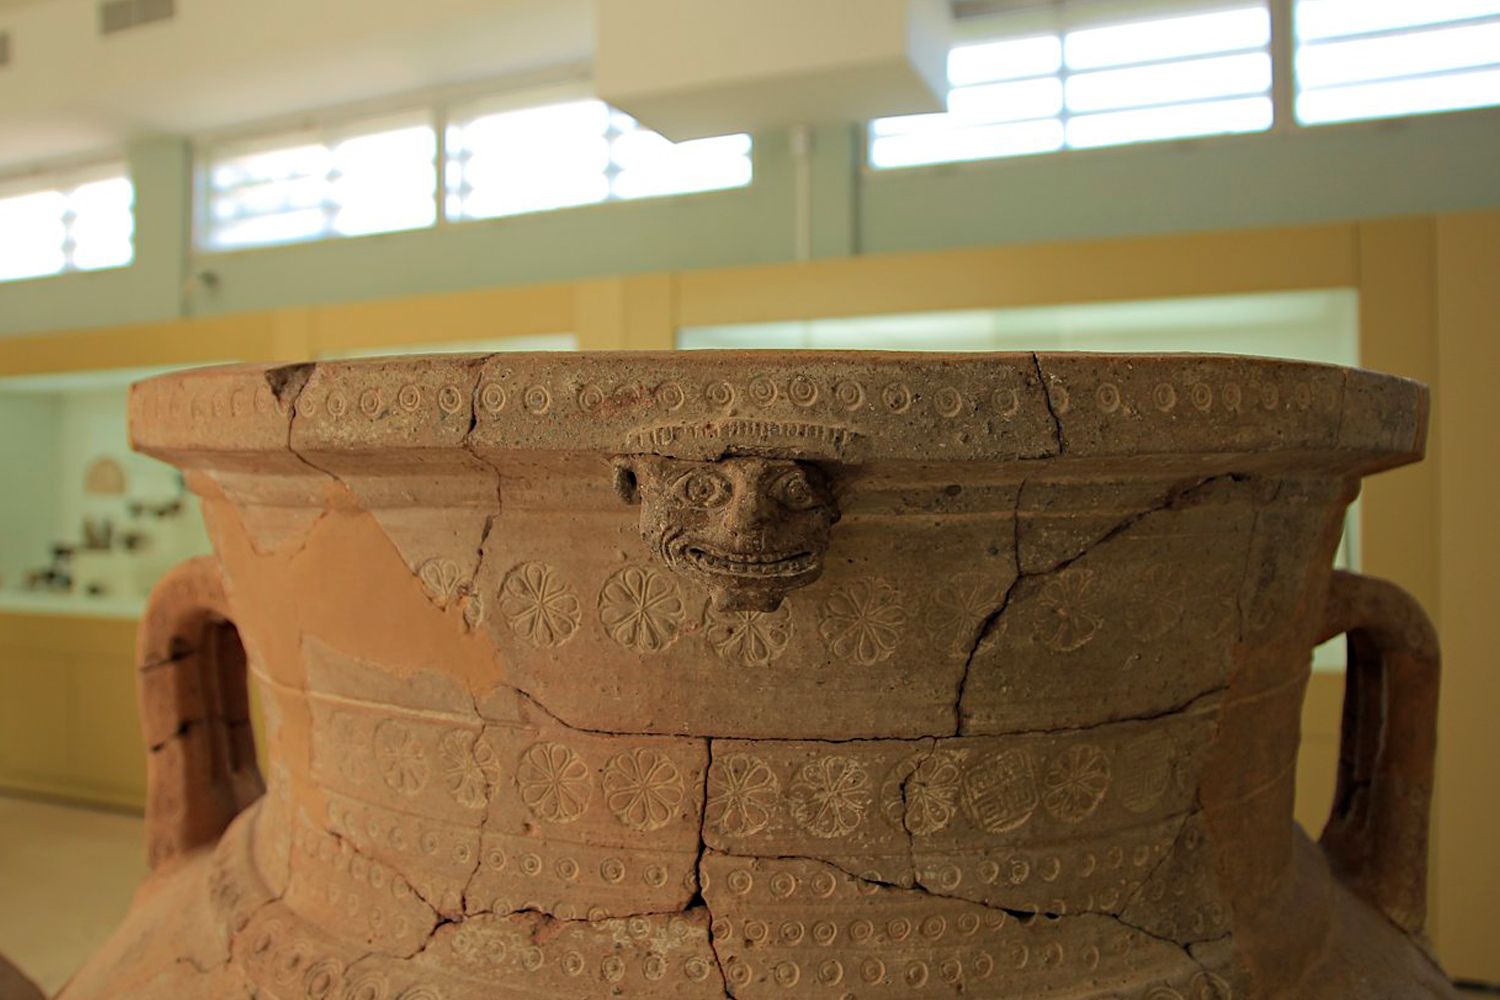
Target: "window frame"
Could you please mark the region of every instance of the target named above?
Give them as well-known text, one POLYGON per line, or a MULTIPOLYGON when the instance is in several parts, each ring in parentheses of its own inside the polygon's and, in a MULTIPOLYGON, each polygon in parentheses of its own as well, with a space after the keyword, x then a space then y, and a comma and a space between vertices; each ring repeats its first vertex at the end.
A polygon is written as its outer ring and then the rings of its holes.
MULTIPOLYGON (((666 198, 691 198, 747 190, 756 183, 757 143, 751 133, 749 150, 750 176, 744 185, 626 198, 610 194, 600 201, 500 215, 471 217, 449 215, 446 177, 449 163, 448 130, 461 119, 583 100, 600 100, 590 77, 570 75, 565 78, 532 80, 497 89, 493 86, 456 88, 424 99, 408 98, 275 120, 199 135, 192 140, 192 254, 203 257, 248 253, 334 241, 388 237, 408 233, 440 230, 453 225, 502 224, 515 217, 666 198), (281 141, 301 133, 322 144, 364 134, 364 123, 395 119, 404 114, 425 115, 435 134, 434 222, 423 226, 348 235, 330 232, 289 240, 231 246, 216 246, 211 242, 214 151, 228 147, 251 151, 262 143, 267 150, 287 147, 281 141)), ((605 103, 610 114, 621 111, 605 103)))
POLYGON ((449 213, 448 199, 460 191, 450 187, 446 180, 450 162, 460 167, 467 162, 467 154, 462 159, 448 149, 449 131, 485 116, 599 99, 589 81, 581 80, 532 88, 480 95, 469 100, 445 102, 441 107, 442 133, 440 144, 443 165, 438 180, 439 217, 443 225, 461 225, 500 221, 522 215, 533 215, 543 212, 585 208, 607 203, 610 198, 576 204, 518 213, 471 217, 449 213))
POLYGON ((95 156, 85 160, 65 161, 20 172, 0 175, 0 200, 50 191, 70 192, 84 185, 101 181, 123 179, 130 185, 131 195, 128 211, 131 219, 129 242, 131 255, 124 262, 94 267, 80 267, 75 262, 74 255, 77 244, 73 232, 77 216, 70 208, 61 217, 64 236, 61 246, 64 262, 62 269, 10 278, 0 278, 0 287, 24 281, 115 271, 134 266, 137 260, 137 240, 138 234, 136 186, 128 159, 121 153, 107 157, 95 156))
MULTIPOLYGON (((744 184, 656 194, 626 196, 615 193, 615 181, 624 170, 611 157, 602 170, 607 186, 604 198, 551 208, 538 208, 509 213, 479 216, 450 215, 446 199, 460 191, 447 185, 447 165, 452 162, 461 164, 466 161, 447 149, 449 130, 485 116, 571 103, 594 102, 602 104, 609 120, 601 134, 613 152, 614 138, 623 134, 612 120, 616 115, 629 113, 612 106, 597 95, 589 82, 581 81, 498 95, 489 95, 465 102, 446 102, 441 109, 443 131, 441 145, 444 167, 439 179, 440 217, 445 224, 467 224, 489 222, 549 212, 588 208, 604 205, 716 194, 750 187, 755 181, 755 143, 753 133, 729 133, 725 135, 746 135, 749 145, 745 155, 750 167, 749 177, 744 184)), ((643 131, 654 131, 636 123, 643 131)))
POLYGON ((1290 93, 1287 110, 1288 126, 1297 129, 1326 129, 1339 126, 1397 122, 1437 115, 1480 113, 1500 109, 1500 101, 1443 107, 1422 111, 1406 111, 1321 119, 1303 120, 1301 110, 1304 95, 1386 83, 1401 84, 1482 71, 1500 72, 1500 56, 1488 64, 1412 73, 1402 73, 1322 86, 1304 87, 1299 69, 1304 48, 1315 50, 1349 43, 1398 37, 1465 26, 1490 25, 1500 29, 1500 11, 1405 26, 1378 28, 1335 35, 1324 35, 1304 40, 1298 28, 1299 9, 1304 0, 1271 0, 1286 7, 1287 87, 1290 93))
MULTIPOLYGON (((1298 46, 1295 24, 1297 0, 1263 0, 1270 17, 1271 121, 1269 128, 1250 132, 1228 132, 1085 147, 1070 147, 1066 143, 1053 150, 878 168, 871 162, 872 122, 861 122, 860 171, 863 178, 988 171, 1005 162, 1059 156, 1089 156, 1152 147, 1165 150, 1183 150, 1209 144, 1256 142, 1262 136, 1329 132, 1340 129, 1374 131, 1405 127, 1405 123, 1438 117, 1468 116, 1478 119, 1500 119, 1500 103, 1302 124, 1295 110, 1301 91, 1294 63, 1298 46)), ((1062 35, 1072 29, 1131 19, 1164 18, 1247 6, 1242 2, 1186 0, 1102 0, 1090 3, 1039 6, 1017 10, 1008 6, 1008 0, 957 0, 966 13, 956 21, 951 47, 1044 33, 1062 35)), ((1066 77, 1065 66, 1057 76, 1066 77)))
POLYGON ((432 228, 442 224, 440 198, 432 224, 347 234, 330 229, 339 204, 325 197, 320 206, 325 216, 325 227, 319 233, 298 238, 232 246, 216 246, 213 241, 213 208, 215 191, 212 181, 217 151, 228 149, 238 156, 294 147, 289 140, 305 134, 308 144, 331 146, 339 142, 402 127, 398 122, 406 122, 406 128, 424 124, 434 130, 434 188, 431 194, 435 199, 441 186, 443 149, 439 111, 434 105, 407 101, 377 109, 339 115, 333 114, 281 123, 281 127, 272 126, 199 137, 192 143, 192 251, 199 255, 238 253, 332 241, 386 236, 432 228))
MULTIPOLYGON (((1151 146, 1179 146, 1210 141, 1238 140, 1279 130, 1280 120, 1278 44, 1285 28, 1276 8, 1293 0, 1103 0, 1095 3, 1061 4, 1009 10, 1002 5, 997 12, 985 11, 956 21, 950 48, 995 41, 1016 40, 1038 35, 1056 35, 1061 52, 1058 69, 1053 73, 992 82, 1001 83, 1051 79, 1059 81, 1063 104, 1051 118, 1026 119, 1027 123, 1057 121, 1062 130, 1062 142, 1054 149, 885 167, 874 165, 871 156, 874 137, 871 120, 862 123, 860 170, 865 177, 927 171, 981 170, 998 162, 1151 146), (1076 146, 1069 145, 1068 126, 1071 119, 1095 114, 1141 110, 1174 105, 1149 105, 1078 114, 1067 109, 1067 82, 1074 76, 1115 69, 1169 65, 1173 62, 1245 54, 1254 50, 1267 55, 1271 79, 1263 96, 1270 101, 1271 120, 1267 128, 1076 146), (1146 60, 1124 67, 1096 67, 1079 70, 1066 65, 1066 36, 1071 32, 1134 22, 1228 12, 1257 6, 1265 8, 1269 24, 1269 35, 1265 48, 1146 60)), ((1231 97, 1208 100, 1238 100, 1243 98, 1231 97)), ((987 86, 988 81, 964 86, 987 86)))

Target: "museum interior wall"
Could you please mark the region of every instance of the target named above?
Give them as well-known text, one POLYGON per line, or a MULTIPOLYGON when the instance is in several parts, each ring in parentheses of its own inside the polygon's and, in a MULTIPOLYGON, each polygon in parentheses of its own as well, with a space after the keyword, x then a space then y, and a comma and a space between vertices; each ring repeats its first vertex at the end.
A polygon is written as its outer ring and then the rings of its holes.
MULTIPOLYGON (((171 469, 129 452, 124 427, 125 386, 144 373, 226 361, 285 361, 428 349, 662 349, 727 346, 1194 349, 1309 355, 1421 379, 1434 390, 1428 461, 1369 482, 1344 557, 1362 571, 1396 580, 1426 605, 1444 641, 1445 669, 1433 843, 1432 938, 1452 974, 1500 981, 1489 909, 1500 888, 1491 848, 1500 832, 1487 730, 1500 690, 1486 619, 1500 561, 1500 537, 1486 500, 1496 486, 1491 399, 1500 357, 1492 327, 1500 306, 1500 187, 1500 112, 1473 112, 876 174, 862 165, 862 130, 841 124, 817 128, 805 158, 783 134, 755 136, 755 181, 741 189, 584 207, 423 230, 211 254, 193 245, 191 143, 178 137, 141 140, 127 151, 137 191, 136 262, 125 268, 0 284, 0 457, 8 471, 0 513, 0 788, 139 809, 145 777, 130 659, 144 593, 163 568, 207 547, 192 502, 171 469)), ((1298 766, 1298 817, 1315 830, 1332 795, 1342 681, 1336 653, 1319 659, 1304 716, 1304 750, 1298 766)))

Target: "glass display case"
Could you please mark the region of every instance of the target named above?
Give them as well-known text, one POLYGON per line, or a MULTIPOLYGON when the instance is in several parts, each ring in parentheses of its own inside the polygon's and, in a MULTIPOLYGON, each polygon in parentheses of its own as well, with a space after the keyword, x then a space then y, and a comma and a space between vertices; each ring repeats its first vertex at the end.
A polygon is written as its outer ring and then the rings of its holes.
POLYGON ((73 614, 134 619, 140 615, 151 586, 174 564, 210 549, 195 500, 175 468, 130 450, 126 421, 126 402, 129 383, 164 369, 123 369, 0 378, 0 460, 9 471, 9 488, 0 493, 0 611, 73 614))
POLYGON ((1352 288, 1319 290, 901 314, 682 328, 676 346, 685 349, 742 348, 919 350, 928 351, 1075 351, 1239 353, 1342 364, 1358 363, 1357 294, 1352 288))
POLYGON ((0 788, 137 809, 144 796, 144 749, 136 710, 135 629, 152 585, 171 567, 210 548, 197 503, 174 468, 129 449, 126 414, 129 384, 165 368, 59 372, 0 378, 0 463, 7 471, 0 494, 0 788))

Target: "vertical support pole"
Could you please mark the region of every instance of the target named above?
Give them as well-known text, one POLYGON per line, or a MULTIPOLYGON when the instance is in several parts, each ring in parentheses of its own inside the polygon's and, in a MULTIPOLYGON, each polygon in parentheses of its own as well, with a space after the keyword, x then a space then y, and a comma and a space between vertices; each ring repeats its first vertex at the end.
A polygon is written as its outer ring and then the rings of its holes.
POLYGON ((813 139, 812 129, 807 124, 799 124, 792 127, 790 144, 794 163, 794 211, 793 216, 794 242, 793 259, 798 262, 810 260, 812 251, 813 201, 812 161, 813 139))
POLYGON ((134 262, 132 266, 141 296, 151 299, 147 308, 133 307, 128 312, 173 319, 193 312, 188 283, 192 263, 193 197, 192 155, 189 142, 180 136, 164 136, 131 142, 126 149, 127 167, 134 186, 135 207, 134 262))
POLYGON ((1273 131, 1290 130, 1296 126, 1295 21, 1294 5, 1297 0, 1269 0, 1268 7, 1271 22, 1270 47, 1272 78, 1273 131))
POLYGON ((862 178, 865 132, 864 124, 843 122, 818 127, 815 131, 810 170, 812 212, 811 217, 810 251, 812 258, 851 257, 859 253, 859 210, 858 199, 862 178))

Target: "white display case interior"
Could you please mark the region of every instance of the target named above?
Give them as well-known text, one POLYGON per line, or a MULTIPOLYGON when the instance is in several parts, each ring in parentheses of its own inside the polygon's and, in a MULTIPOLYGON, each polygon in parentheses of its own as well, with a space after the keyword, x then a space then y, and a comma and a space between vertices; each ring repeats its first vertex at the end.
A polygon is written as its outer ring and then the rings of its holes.
POLYGON ((0 379, 0 462, 8 471, 0 497, 0 610, 138 618, 152 585, 169 568, 184 559, 210 550, 195 498, 185 490, 178 470, 130 449, 125 417, 129 383, 168 369, 152 368, 28 375, 0 379))

